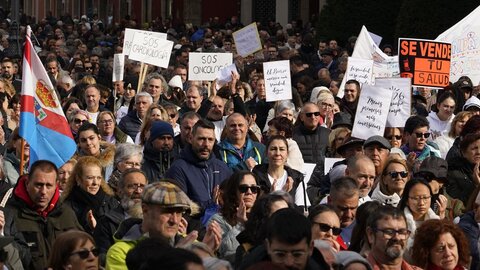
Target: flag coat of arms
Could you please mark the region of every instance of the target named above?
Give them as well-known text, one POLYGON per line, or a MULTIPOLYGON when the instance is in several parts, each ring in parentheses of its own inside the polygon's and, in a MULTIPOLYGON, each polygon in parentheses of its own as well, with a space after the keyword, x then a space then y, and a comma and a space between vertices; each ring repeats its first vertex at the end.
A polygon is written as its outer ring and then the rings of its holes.
POLYGON ((31 29, 28 25, 25 44, 23 62, 23 73, 19 135, 29 143, 30 147, 30 165, 38 160, 48 160, 54 163, 57 167, 61 166, 72 157, 76 150, 76 144, 74 140, 69 126, 64 114, 59 100, 47 73, 43 65, 35 51, 30 38, 31 29))

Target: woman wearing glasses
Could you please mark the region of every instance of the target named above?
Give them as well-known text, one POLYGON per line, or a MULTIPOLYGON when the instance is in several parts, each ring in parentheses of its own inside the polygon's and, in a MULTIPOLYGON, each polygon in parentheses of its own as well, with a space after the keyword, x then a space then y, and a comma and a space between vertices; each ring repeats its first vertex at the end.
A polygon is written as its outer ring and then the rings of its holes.
POLYGON ((221 207, 220 212, 214 215, 209 222, 215 221, 219 224, 223 231, 222 240, 219 250, 219 258, 228 260, 232 263, 234 263, 236 250, 239 245, 239 243, 236 238, 239 233, 244 230, 244 225, 255 202, 260 191, 255 175, 248 171, 239 171, 226 180, 222 194, 221 193, 223 203, 221 207))
POLYGON ((115 117, 113 113, 109 111, 103 111, 98 114, 97 120, 97 126, 99 129, 103 141, 113 144, 122 143, 134 143, 131 137, 126 134, 117 127, 117 123, 115 117))
POLYGON ((379 202, 384 205, 390 205, 396 208, 400 200, 402 195, 406 184, 410 178, 407 165, 405 160, 396 158, 389 158, 386 163, 383 170, 379 183, 372 193, 371 199, 379 202))
POLYGON ((134 168, 139 169, 141 168, 143 157, 143 150, 141 146, 129 143, 123 143, 116 146, 114 159, 113 166, 114 166, 113 171, 108 180, 108 184, 112 189, 117 194, 118 183, 122 173, 128 169, 134 168))
POLYGON ((394 148, 400 148, 402 144, 402 134, 403 132, 401 128, 393 127, 386 127, 384 132, 384 136, 390 143, 393 149, 394 148))
POLYGON ((480 162, 480 133, 469 134, 464 137, 460 143, 460 147, 461 157, 449 160, 448 165, 448 172, 447 177, 448 181, 446 190, 449 195, 454 198, 459 199, 466 205, 475 188, 480 185, 480 170, 479 166, 480 162))
POLYGON ((316 205, 311 208, 309 212, 308 218, 312 225, 312 240, 322 240, 328 242, 334 251, 336 252, 340 251, 340 245, 337 239, 340 234, 342 230, 340 227, 340 221, 335 211, 331 206, 327 205, 316 205))
POLYGON ((83 110, 78 109, 73 111, 72 111, 68 118, 71 131, 74 138, 77 138, 77 134, 79 129, 84 123, 88 123, 89 121, 89 116, 87 112, 83 110))
POLYGON ((59 235, 55 240, 49 260, 49 269, 61 270, 64 269, 70 269, 74 270, 79 269, 88 269, 95 270, 99 269, 99 261, 98 259, 99 251, 95 246, 94 238, 87 233, 80 231, 68 231, 59 235))

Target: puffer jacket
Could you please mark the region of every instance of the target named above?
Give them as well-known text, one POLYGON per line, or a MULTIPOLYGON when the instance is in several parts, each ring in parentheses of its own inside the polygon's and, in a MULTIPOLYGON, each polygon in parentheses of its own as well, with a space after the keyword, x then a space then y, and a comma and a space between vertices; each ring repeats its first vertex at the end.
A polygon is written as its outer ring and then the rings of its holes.
POLYGON ((328 144, 328 138, 330 133, 330 129, 320 126, 319 126, 313 131, 307 129, 301 124, 293 129, 293 138, 297 143, 299 147, 303 157, 304 163, 319 163, 320 161, 324 161, 327 150, 328 144))

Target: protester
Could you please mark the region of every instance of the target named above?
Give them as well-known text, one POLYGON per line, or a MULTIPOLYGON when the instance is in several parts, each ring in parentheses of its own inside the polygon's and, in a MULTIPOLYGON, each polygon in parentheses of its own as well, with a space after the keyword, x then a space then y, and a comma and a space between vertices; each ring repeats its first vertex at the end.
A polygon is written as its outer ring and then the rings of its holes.
POLYGON ((57 237, 53 245, 49 260, 48 267, 51 269, 90 269, 94 270, 99 269, 99 249, 95 246, 95 242, 91 235, 84 232, 71 230, 73 231, 68 231, 61 234, 57 237))
POLYGON ((377 186, 374 190, 372 194, 372 200, 380 202, 383 205, 390 205, 394 207, 397 207, 403 194, 404 189, 407 182, 409 181, 410 177, 409 171, 405 160, 399 159, 394 157, 390 157, 386 162, 383 172, 382 172, 380 180, 377 186))
POLYGON ((117 192, 118 182, 122 174, 125 170, 133 168, 140 169, 142 165, 143 156, 143 152, 140 146, 127 143, 119 144, 116 146, 114 162, 113 163, 114 168, 110 177, 108 180, 108 184, 112 189, 116 193, 117 192))

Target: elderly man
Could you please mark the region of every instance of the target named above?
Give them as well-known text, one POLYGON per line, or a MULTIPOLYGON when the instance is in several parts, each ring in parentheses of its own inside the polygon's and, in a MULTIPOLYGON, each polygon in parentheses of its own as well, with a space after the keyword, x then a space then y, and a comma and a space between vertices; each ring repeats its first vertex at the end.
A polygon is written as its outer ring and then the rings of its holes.
POLYGON ((186 113, 187 112, 192 111, 197 113, 203 117, 205 117, 207 114, 211 104, 211 101, 207 99, 208 100, 203 100, 203 92, 201 88, 199 86, 195 85, 191 85, 186 91, 186 99, 183 106, 182 107, 179 111, 180 115, 182 115, 186 113))
POLYGON ((365 155, 372 160, 375 167, 375 176, 380 177, 390 153, 391 146, 388 140, 381 136, 372 136, 366 140, 363 145, 365 155))
POLYGON ((220 142, 220 157, 229 167, 235 171, 246 170, 251 170, 258 164, 260 164, 266 160, 265 153, 265 146, 262 144, 254 141, 248 137, 248 123, 244 116, 239 113, 233 113, 227 118, 226 122, 227 134, 226 139, 220 142))
POLYGON ((345 171, 345 175, 353 178, 356 182, 358 186, 359 190, 359 205, 371 200, 369 194, 371 190, 374 183, 375 177, 375 168, 374 164, 370 158, 362 154, 358 154, 347 161, 347 167, 345 171))
POLYGON ((148 93, 144 92, 139 92, 135 97, 135 109, 131 111, 126 115, 122 118, 118 126, 122 131, 128 135, 134 140, 135 140, 137 134, 140 130, 141 125, 144 118, 148 109, 153 102, 152 96, 148 93))
POLYGON ((300 115, 300 119, 301 123, 293 130, 293 138, 297 143, 303 156, 305 163, 315 163, 324 162, 325 156, 327 149, 330 130, 319 125, 319 120, 320 114, 319 107, 315 104, 307 101, 302 108, 300 115))
POLYGON ((145 91, 149 93, 152 96, 153 100, 153 104, 159 104, 162 102, 161 97, 162 94, 168 89, 168 85, 166 81, 163 76, 158 73, 152 73, 150 74, 149 74, 145 81, 147 82, 147 85, 145 91))
POLYGON ((367 224, 367 236, 371 249, 367 259, 374 269, 394 269, 409 270, 422 269, 417 267, 409 265, 403 258, 410 232, 407 227, 407 223, 403 211, 391 206, 382 206, 374 212, 368 217, 367 224))
MULTIPOLYGON (((106 270, 127 269, 126 262, 125 263, 127 253, 145 237, 160 238, 166 239, 173 246, 181 246, 186 245, 194 241, 198 237, 198 232, 194 231, 184 238, 181 234, 186 233, 186 223, 184 222, 183 215, 190 213, 194 207, 192 203, 185 193, 173 184, 164 180, 146 186, 142 196, 142 205, 143 219, 135 218, 130 218, 122 222, 114 237, 118 241, 107 251, 106 266, 106 270)), ((221 229, 216 222, 212 222, 207 229, 203 242, 207 244, 213 251, 217 249, 221 241, 222 235, 221 229)))

